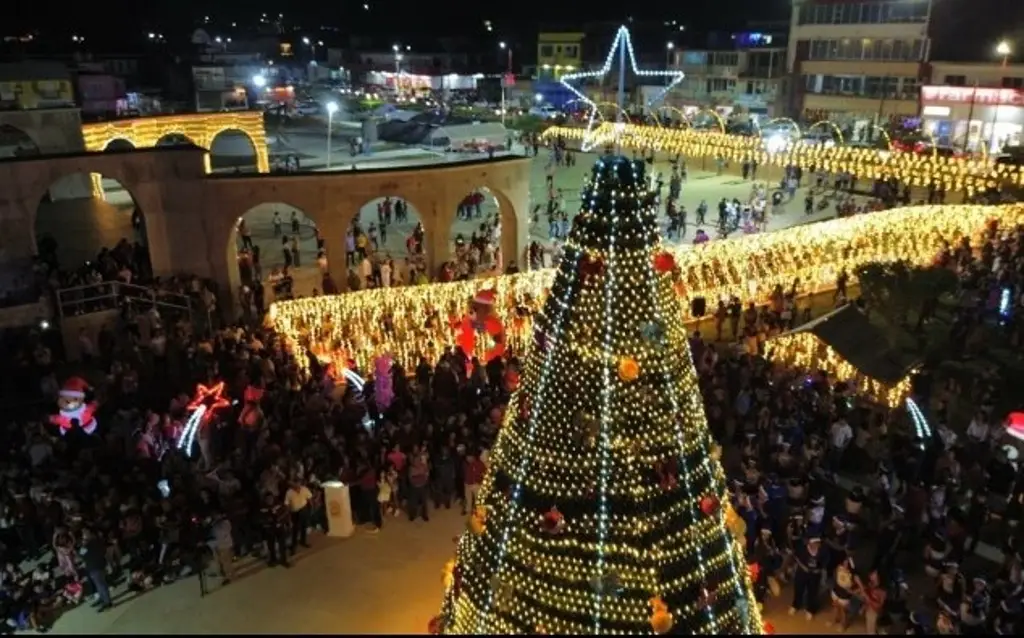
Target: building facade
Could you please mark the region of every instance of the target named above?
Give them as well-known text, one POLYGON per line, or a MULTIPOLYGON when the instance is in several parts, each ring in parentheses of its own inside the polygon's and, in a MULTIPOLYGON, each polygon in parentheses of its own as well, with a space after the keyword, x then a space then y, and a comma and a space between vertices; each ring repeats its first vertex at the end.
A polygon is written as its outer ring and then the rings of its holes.
POLYGON ((579 70, 583 65, 583 42, 585 34, 581 32, 540 32, 538 36, 535 78, 541 81, 550 81, 559 79, 563 74, 579 70))
POLYGON ((858 140, 871 135, 874 127, 900 123, 903 118, 915 118, 918 113, 918 100, 922 79, 926 77, 930 43, 928 35, 933 0, 794 0, 791 18, 787 63, 790 79, 787 100, 790 114, 808 123, 826 119, 837 123, 858 140))
POLYGON ((715 50, 683 50, 674 52, 673 67, 684 73, 684 79, 666 97, 666 103, 673 107, 686 109, 690 107, 711 108, 725 118, 739 112, 771 117, 776 114, 776 101, 781 81, 785 77, 786 48, 761 47, 753 49, 715 50))
POLYGON ((1007 146, 1020 146, 1024 137, 1024 64, 974 63, 944 62, 936 61, 930 65, 930 82, 922 87, 920 97, 922 128, 939 143, 978 151, 997 152, 1007 146))
POLYGON ((21 63, 0 64, 0 110, 23 110, 71 107, 75 105, 74 89, 71 78, 71 74, 66 65, 55 62, 30 61, 21 63))

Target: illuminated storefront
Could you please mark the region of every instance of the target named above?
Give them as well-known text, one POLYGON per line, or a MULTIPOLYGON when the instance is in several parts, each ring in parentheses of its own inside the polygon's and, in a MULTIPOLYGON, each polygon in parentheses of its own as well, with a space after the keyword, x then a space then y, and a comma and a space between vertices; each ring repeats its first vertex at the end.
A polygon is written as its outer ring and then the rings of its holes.
POLYGON ((983 147, 990 152, 996 152, 1003 147, 1021 145, 1024 128, 1024 91, 1017 89, 962 86, 931 86, 921 87, 921 113, 924 130, 935 137, 938 143, 978 150, 983 147))

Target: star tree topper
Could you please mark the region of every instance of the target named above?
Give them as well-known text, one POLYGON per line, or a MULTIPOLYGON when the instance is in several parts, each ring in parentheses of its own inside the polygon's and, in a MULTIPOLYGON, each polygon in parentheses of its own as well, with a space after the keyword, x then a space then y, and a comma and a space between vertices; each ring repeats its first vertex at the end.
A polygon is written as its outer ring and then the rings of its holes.
MULTIPOLYGON (((610 72, 615 62, 616 53, 619 53, 620 65, 624 64, 627 55, 634 74, 643 78, 653 77, 672 78, 664 89, 648 102, 648 107, 661 101, 668 92, 685 78, 681 71, 664 70, 664 71, 643 70, 638 67, 629 30, 621 25, 610 48, 603 66, 600 70, 565 74, 560 79, 560 83, 571 91, 591 109, 586 132, 584 136, 581 148, 584 152, 589 151, 600 142, 594 132, 595 120, 598 116, 597 105, 581 91, 572 85, 571 82, 589 78, 602 78, 610 72)), ((624 81, 624 69, 620 69, 618 92, 619 99, 617 104, 620 114, 625 106, 621 103, 625 92, 624 81)), ((620 121, 613 129, 613 139, 618 140, 624 128, 620 121)))

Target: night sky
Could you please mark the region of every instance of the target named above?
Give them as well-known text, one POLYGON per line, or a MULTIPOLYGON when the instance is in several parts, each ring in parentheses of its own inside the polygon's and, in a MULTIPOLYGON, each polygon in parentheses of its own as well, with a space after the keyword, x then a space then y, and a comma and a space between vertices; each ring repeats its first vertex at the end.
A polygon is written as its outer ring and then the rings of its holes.
MULTIPOLYGON (((61 42, 81 30, 92 42, 103 41, 105 50, 134 48, 148 31, 161 31, 171 39, 185 39, 207 14, 212 18, 211 32, 232 23, 257 22, 261 13, 284 13, 287 22, 310 31, 322 25, 339 28, 335 44, 342 44, 346 33, 424 40, 443 35, 466 35, 519 41, 524 45, 535 41, 536 32, 545 25, 578 25, 589 20, 623 21, 630 16, 637 20, 678 20, 690 33, 741 28, 749 20, 787 19, 791 0, 684 0, 670 3, 562 2, 519 0, 514 2, 456 1, 366 0, 371 11, 363 10, 363 0, 301 0, 288 2, 261 0, 175 0, 166 3, 141 0, 109 0, 62 3, 56 6, 37 0, 7 0, 2 30, 4 36, 30 29, 61 42), (492 20, 493 33, 486 33, 483 20, 492 20)), ((1024 59, 1024 0, 936 0, 932 59, 983 58, 999 39, 1009 39, 1024 59)))

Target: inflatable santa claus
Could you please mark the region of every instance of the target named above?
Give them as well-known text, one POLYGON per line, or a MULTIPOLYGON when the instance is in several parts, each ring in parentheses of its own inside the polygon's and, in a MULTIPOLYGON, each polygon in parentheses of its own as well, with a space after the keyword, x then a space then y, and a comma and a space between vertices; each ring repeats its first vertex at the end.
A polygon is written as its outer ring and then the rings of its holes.
MULTIPOLYGON (((458 345, 468 359, 472 359, 475 355, 478 337, 486 340, 486 350, 481 362, 485 365, 496 358, 501 357, 505 352, 505 330, 500 318, 493 313, 496 300, 496 294, 494 290, 485 289, 477 292, 473 298, 472 311, 463 318, 458 333, 458 345)), ((471 372, 469 363, 467 365, 467 373, 471 372)))
POLYGON ((64 384, 58 394, 57 402, 59 410, 58 414, 50 416, 50 422, 60 428, 60 433, 64 435, 76 425, 87 434, 93 434, 98 426, 95 417, 97 406, 95 401, 87 401, 87 393, 90 389, 89 384, 83 379, 79 377, 70 377, 64 384))

